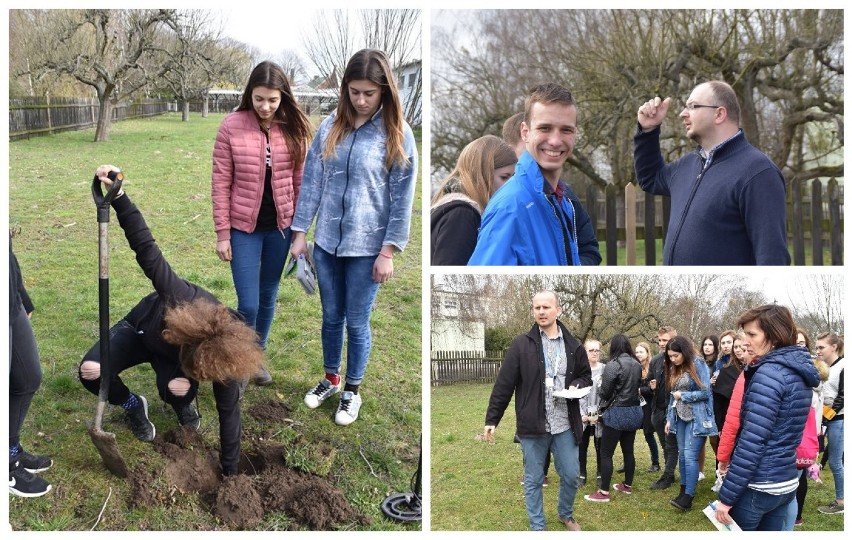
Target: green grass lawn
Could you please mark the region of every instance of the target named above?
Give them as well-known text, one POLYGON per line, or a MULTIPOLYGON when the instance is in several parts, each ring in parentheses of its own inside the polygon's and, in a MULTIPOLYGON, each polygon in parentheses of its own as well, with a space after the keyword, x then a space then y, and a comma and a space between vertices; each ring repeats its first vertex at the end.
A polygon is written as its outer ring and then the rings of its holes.
MULTIPOLYGON (((520 445, 513 442, 515 427, 514 402, 510 404, 497 430, 494 444, 478 440, 477 435, 481 434, 492 385, 477 384, 431 387, 431 529, 437 531, 453 530, 488 531, 528 531, 528 520, 524 506, 523 487, 520 483, 523 472, 520 445)), ((716 531, 701 511, 717 495, 710 490, 715 477, 713 453, 708 443, 704 472, 708 479, 699 482, 692 512, 681 512, 670 505, 669 500, 677 495, 678 485, 662 491, 651 491, 650 486, 661 474, 645 472, 650 464, 649 450, 640 430, 634 443, 637 463, 633 495, 614 494, 611 503, 594 503, 583 500, 583 495, 594 493, 594 481, 579 489, 575 502, 575 517, 585 531, 716 531)), ((823 484, 810 483, 805 505, 803 531, 837 531, 843 529, 843 516, 818 514, 817 507, 833 500, 834 488, 831 472, 826 469, 822 474, 823 484)), ((549 531, 565 531, 556 513, 559 479, 552 464, 549 474, 549 486, 544 489, 544 508, 549 531)), ((588 468, 591 475, 595 472, 594 450, 590 444, 588 468)), ((614 464, 616 468, 622 463, 620 450, 616 450, 614 464)), ((612 483, 622 482, 624 476, 614 472, 612 483)))
MULTIPOLYGON (((636 239, 636 266, 646 266, 645 261, 645 239, 636 239)), ((656 266, 662 266, 663 252, 663 244, 662 239, 658 239, 655 243, 656 266)), ((807 242, 805 246, 805 260, 807 266, 813 266, 813 248, 812 243, 807 242)), ((618 247, 617 252, 617 266, 623 266, 627 265, 626 258, 626 249, 623 245, 618 247)), ((605 239, 599 239, 599 248, 602 259, 601 266, 607 265, 607 247, 605 239)), ((823 248, 823 264, 827 266, 831 265, 831 254, 829 248, 823 248)), ((793 249, 792 242, 788 242, 788 249, 791 259, 793 258, 793 249)))
MULTIPOLYGON (((32 320, 40 352, 44 377, 23 429, 22 442, 27 450, 52 456, 56 464, 44 475, 55 487, 47 496, 31 500, 9 497, 10 524, 13 530, 89 530, 105 508, 97 530, 207 530, 224 528, 209 511, 209 502, 196 495, 176 494, 168 505, 146 512, 129 506, 127 482, 108 474, 84 427, 94 416, 97 399, 78 384, 77 362, 98 337, 98 228, 90 188, 96 166, 107 162, 123 168, 126 190, 143 213, 167 259, 179 275, 210 290, 227 305, 237 306, 229 266, 217 259, 210 198, 211 156, 215 133, 224 115, 194 116, 182 123, 177 113, 154 118, 114 123, 109 142, 94 143, 91 129, 9 143, 10 228, 14 233, 13 245, 36 308, 32 320)), ((302 402, 302 397, 323 375, 320 336, 321 315, 319 296, 306 296, 294 278, 282 282, 268 348, 272 387, 249 386, 242 403, 244 436, 261 437, 285 445, 287 462, 320 474, 328 468, 315 443, 322 440, 337 450, 326 478, 344 492, 350 504, 373 520, 369 530, 419 530, 419 524, 403 525, 385 519, 379 506, 390 492, 411 492, 411 480, 419 464, 421 430, 421 191, 418 185, 408 248, 395 258, 395 277, 380 289, 373 315, 373 352, 362 389, 364 404, 358 421, 345 429, 333 423, 333 405, 310 411, 302 402), (282 400, 292 407, 291 422, 268 426, 244 414, 253 404, 270 399, 282 400)), ((113 324, 153 288, 136 263, 113 214, 110 225, 110 307, 113 324)), ((128 387, 149 397, 151 418, 160 434, 176 426, 175 413, 158 398, 151 367, 141 366, 125 372, 128 387)), ((135 440, 113 407, 105 416, 104 429, 115 433, 124 458, 132 468, 139 457, 154 454, 150 445, 135 440)), ((210 384, 201 384, 199 402, 204 439, 218 449, 218 422, 210 384)), ((258 528, 262 530, 286 530, 292 525, 286 515, 268 515, 258 528)))

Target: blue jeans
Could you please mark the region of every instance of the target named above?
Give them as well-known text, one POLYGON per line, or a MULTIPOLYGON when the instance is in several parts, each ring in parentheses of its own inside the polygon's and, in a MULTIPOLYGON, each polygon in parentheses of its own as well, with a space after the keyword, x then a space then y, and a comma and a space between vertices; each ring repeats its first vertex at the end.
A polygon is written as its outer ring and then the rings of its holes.
POLYGON ((677 416, 676 421, 676 434, 679 458, 680 478, 680 483, 685 486, 685 493, 694 497, 699 472, 698 461, 698 457, 705 442, 706 436, 693 436, 693 421, 686 421, 677 416))
POLYGON ((292 231, 288 228, 283 230, 257 231, 250 234, 231 228, 231 248, 232 252, 231 269, 238 301, 237 311, 244 317, 247 324, 256 330, 261 347, 265 348, 274 315, 279 283, 289 249, 292 231))
POLYGON ((373 279, 372 274, 376 256, 362 257, 338 257, 315 245, 314 254, 322 308, 322 330, 321 334, 325 372, 329 374, 339 374, 342 361, 344 326, 347 334, 347 363, 345 380, 347 384, 360 385, 364 377, 371 349, 371 338, 370 317, 379 286, 373 279))
POLYGON ((843 432, 844 420, 825 422, 826 428, 826 434, 828 438, 828 460, 835 483, 835 495, 837 500, 843 500, 844 496, 844 477, 843 464, 844 442, 844 434, 843 432))
POLYGON ((530 529, 535 530, 545 530, 546 522, 543 507, 542 485, 544 480, 544 462, 548 453, 552 450, 556 471, 560 478, 557 510, 560 517, 573 518, 574 501, 578 485, 579 461, 578 445, 572 432, 569 430, 556 435, 547 435, 537 438, 520 438, 524 456, 524 492, 526 508, 529 517, 530 529))
POLYGON ((745 531, 793 531, 794 523, 796 512, 796 491, 781 495, 772 495, 751 489, 747 489, 739 500, 734 505, 729 512, 730 517, 745 531))

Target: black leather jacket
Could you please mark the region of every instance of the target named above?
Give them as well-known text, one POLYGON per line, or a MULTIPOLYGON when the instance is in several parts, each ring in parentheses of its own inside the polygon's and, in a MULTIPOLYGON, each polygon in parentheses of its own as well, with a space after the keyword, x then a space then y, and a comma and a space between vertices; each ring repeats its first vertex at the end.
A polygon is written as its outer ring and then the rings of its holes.
POLYGON ((641 364, 635 359, 623 353, 617 358, 609 361, 603 371, 599 393, 602 405, 613 406, 639 406, 639 386, 641 378, 641 364))

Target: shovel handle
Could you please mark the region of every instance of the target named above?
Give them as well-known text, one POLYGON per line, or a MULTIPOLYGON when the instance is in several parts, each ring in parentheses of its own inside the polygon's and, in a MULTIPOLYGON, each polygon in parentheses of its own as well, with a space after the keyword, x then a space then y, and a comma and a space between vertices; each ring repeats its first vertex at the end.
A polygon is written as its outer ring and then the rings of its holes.
POLYGON ((110 204, 121 188, 121 185, 124 178, 123 174, 119 171, 110 171, 107 176, 113 183, 108 190, 106 194, 103 193, 102 187, 102 183, 97 176, 94 176, 92 186, 92 193, 95 204, 97 208, 97 219, 98 223, 109 223, 110 204))

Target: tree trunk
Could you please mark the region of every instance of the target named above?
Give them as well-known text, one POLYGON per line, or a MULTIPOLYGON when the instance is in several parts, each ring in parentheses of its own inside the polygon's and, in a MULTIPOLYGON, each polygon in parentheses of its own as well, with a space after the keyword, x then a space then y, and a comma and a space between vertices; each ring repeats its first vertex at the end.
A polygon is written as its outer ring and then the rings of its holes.
POLYGON ((209 113, 209 97, 206 93, 203 97, 202 106, 202 118, 207 118, 209 113))
POLYGON ((99 112, 94 142, 109 141, 109 133, 111 125, 111 118, 113 106, 112 100, 109 98, 110 92, 105 92, 103 95, 99 96, 99 112))
POLYGON ((189 119, 189 109, 190 105, 188 100, 184 100, 182 103, 182 121, 186 123, 189 119))

